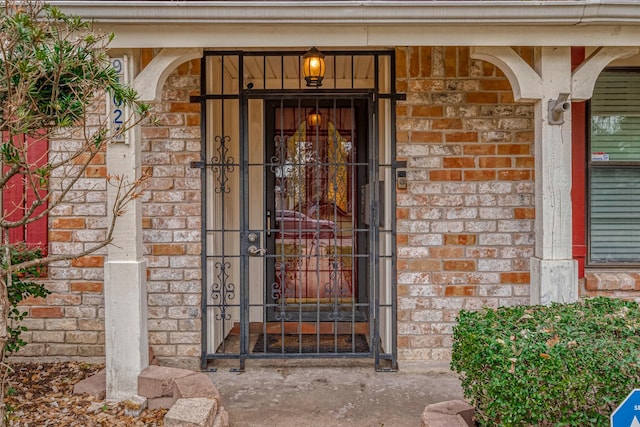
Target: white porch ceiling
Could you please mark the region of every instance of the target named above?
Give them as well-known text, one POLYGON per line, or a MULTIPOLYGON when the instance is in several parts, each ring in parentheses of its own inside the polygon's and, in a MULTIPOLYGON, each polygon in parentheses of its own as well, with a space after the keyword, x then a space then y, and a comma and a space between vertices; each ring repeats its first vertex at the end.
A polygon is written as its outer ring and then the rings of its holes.
MULTIPOLYGON (((282 63, 279 56, 245 56, 244 61, 244 77, 259 80, 264 79, 274 82, 273 87, 281 79, 292 81, 301 81, 302 77, 300 74, 302 65, 298 56, 284 56, 282 63)), ((372 78, 374 74, 374 56, 355 56, 351 62, 352 57, 342 56, 335 57, 328 54, 326 62, 325 85, 334 79, 343 81, 352 80, 363 80, 372 78)), ((226 62, 225 67, 226 73, 230 76, 238 76, 237 64, 226 62)))

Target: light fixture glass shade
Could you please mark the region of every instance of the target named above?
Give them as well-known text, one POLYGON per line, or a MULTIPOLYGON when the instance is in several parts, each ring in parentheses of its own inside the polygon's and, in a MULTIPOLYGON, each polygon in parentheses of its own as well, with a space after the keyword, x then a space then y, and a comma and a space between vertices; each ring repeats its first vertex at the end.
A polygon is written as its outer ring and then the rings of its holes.
POLYGON ((307 119, 307 123, 309 127, 317 127, 321 125, 322 121, 322 117, 320 113, 314 109, 308 114, 307 119))
POLYGON ((307 87, 320 87, 325 74, 325 66, 324 55, 317 49, 313 46, 303 57, 303 66, 304 78, 305 78, 307 87))

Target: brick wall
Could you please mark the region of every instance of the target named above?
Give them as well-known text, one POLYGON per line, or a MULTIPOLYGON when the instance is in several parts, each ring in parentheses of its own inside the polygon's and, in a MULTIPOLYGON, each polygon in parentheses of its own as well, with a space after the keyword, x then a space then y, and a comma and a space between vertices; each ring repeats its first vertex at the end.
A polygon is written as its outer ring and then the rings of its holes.
POLYGON ((634 300, 640 303, 640 272, 636 271, 596 270, 585 271, 585 276, 580 282, 580 294, 584 297, 591 297, 602 296, 634 300))
MULTIPOLYGON (((514 103, 509 82, 497 68, 488 63, 471 59, 466 47, 412 47, 397 49, 397 90, 407 94, 407 101, 399 103, 397 114, 398 159, 408 161, 407 191, 399 191, 397 200, 398 270, 398 342, 400 359, 446 360, 450 357, 451 335, 455 317, 460 309, 478 309, 484 306, 515 305, 529 302, 529 259, 533 254, 534 235, 533 230, 534 210, 533 105, 514 103)), ((529 63, 532 59, 531 49, 522 49, 521 54, 529 63)))
MULTIPOLYGON (((21 335, 29 343, 17 355, 55 358, 80 356, 85 357, 104 357, 104 327, 103 270, 106 247, 91 255, 67 261, 56 262, 49 265, 46 286, 52 292, 46 299, 32 298, 25 301, 22 308, 29 313, 23 324, 29 330, 21 335)), ((104 153, 98 153, 66 198, 67 202, 54 208, 49 215, 49 254, 54 255, 80 252, 106 237, 106 169, 104 153)), ((51 140, 51 156, 62 155, 76 147, 78 135, 62 135, 51 140)), ((67 173, 60 169, 52 172, 51 185, 54 190, 67 173)), ((54 197, 58 194, 52 191, 54 197)))
POLYGON ((200 160, 200 104, 189 102, 189 97, 200 93, 200 60, 195 60, 181 65, 168 79, 164 87, 162 101, 154 106, 160 126, 143 128, 142 165, 151 176, 144 198, 143 209, 143 236, 144 252, 148 267, 148 317, 149 341, 156 357, 165 365, 185 367, 196 367, 201 353, 200 334, 201 328, 200 309, 201 281, 200 258, 201 197, 200 170, 190 168, 190 162, 200 160))

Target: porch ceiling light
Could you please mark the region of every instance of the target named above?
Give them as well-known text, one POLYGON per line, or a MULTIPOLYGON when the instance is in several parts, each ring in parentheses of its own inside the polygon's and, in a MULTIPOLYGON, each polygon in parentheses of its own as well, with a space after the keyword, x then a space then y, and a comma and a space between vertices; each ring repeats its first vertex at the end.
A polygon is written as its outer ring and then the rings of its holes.
POLYGON ((307 87, 320 87, 325 74, 325 64, 324 57, 326 56, 314 47, 304 54, 303 59, 304 60, 303 65, 304 78, 305 78, 307 87))

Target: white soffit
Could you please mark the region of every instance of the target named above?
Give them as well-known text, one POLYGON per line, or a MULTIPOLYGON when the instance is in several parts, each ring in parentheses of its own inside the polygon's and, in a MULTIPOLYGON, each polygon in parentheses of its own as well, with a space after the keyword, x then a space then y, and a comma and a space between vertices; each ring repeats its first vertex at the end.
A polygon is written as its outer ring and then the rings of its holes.
POLYGON ((234 47, 337 46, 454 45, 539 45, 628 46, 637 45, 640 35, 640 0, 443 0, 409 1, 378 0, 362 1, 179 1, 113 1, 49 0, 50 4, 58 6, 67 13, 95 19, 104 30, 113 31, 117 36, 111 47, 234 47))

